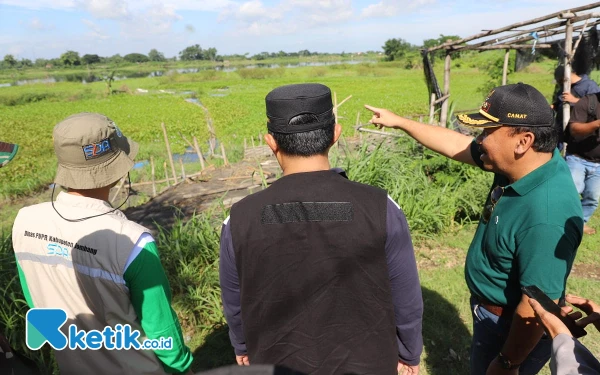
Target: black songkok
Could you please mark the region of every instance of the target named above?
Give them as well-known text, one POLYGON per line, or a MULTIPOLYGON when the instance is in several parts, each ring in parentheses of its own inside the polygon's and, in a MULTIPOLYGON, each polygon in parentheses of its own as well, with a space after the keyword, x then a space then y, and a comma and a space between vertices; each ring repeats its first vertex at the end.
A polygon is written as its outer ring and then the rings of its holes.
POLYGON ((305 84, 297 84, 282 86, 271 91, 265 98, 266 103, 267 123, 268 129, 273 132, 287 134, 306 132, 322 128, 331 125, 334 115, 330 89, 326 86, 321 84, 307 83, 305 84), (303 114, 310 114, 316 116, 317 121, 309 124, 291 125, 289 123, 292 118, 303 114))

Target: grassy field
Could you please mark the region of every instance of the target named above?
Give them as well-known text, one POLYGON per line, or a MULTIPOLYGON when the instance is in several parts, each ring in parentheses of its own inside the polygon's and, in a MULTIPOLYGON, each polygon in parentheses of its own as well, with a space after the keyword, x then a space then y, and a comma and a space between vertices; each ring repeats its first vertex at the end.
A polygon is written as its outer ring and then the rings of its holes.
MULTIPOLYGON (((331 87, 339 101, 353 95, 338 111, 346 134, 351 136, 358 112, 363 123, 370 117, 361 106, 366 103, 391 109, 403 115, 425 114, 429 111, 427 91, 421 69, 405 70, 402 62, 281 69, 243 69, 229 73, 213 71, 120 81, 113 85, 120 93, 106 97, 104 83, 83 84, 69 83, 45 84, 0 88, 0 139, 18 143, 23 147, 18 156, 8 167, 0 169, 0 198, 15 197, 37 191, 52 180, 56 163, 52 147, 51 129, 62 118, 80 111, 98 111, 109 115, 126 134, 141 143, 140 161, 154 155, 158 166, 157 175, 163 175, 162 162, 166 154, 160 127, 161 121, 168 125, 173 152, 182 152, 186 146, 177 133, 197 136, 205 142, 208 136, 204 114, 200 108, 183 100, 190 97, 198 98, 211 112, 219 139, 232 151, 232 159, 239 157, 244 140, 265 131, 264 96, 273 88, 283 84, 303 82, 321 82, 331 87), (149 91, 140 94, 138 88, 149 91)), ((490 175, 432 154, 404 139, 392 150, 382 149, 369 152, 363 147, 355 156, 343 160, 333 155, 334 164, 345 167, 352 179, 386 188, 406 213, 415 243, 425 306, 423 374, 468 374, 468 351, 472 327, 463 267, 466 252, 490 182, 490 175)), ((173 291, 173 303, 195 358, 194 370, 206 369, 233 362, 233 356, 222 314, 218 284, 218 248, 220 225, 227 213, 217 205, 211 212, 205 212, 192 219, 161 230, 157 240, 173 291)), ((8 336, 13 346, 48 368, 50 352, 30 352, 24 346, 24 315, 26 308, 18 282, 8 225, 0 233, 0 327, 8 336)), ((486 84, 485 68, 503 55, 499 54, 476 54, 453 62, 452 101, 457 111, 477 108, 483 97, 480 88, 486 84)), ((597 273, 600 268, 600 235, 585 237, 577 256, 574 275, 568 281, 568 292, 585 296, 600 302, 597 273)), ((508 77, 510 82, 526 81, 541 90, 549 100, 553 91, 552 62, 546 60, 508 77)), ((590 326, 588 336, 582 340, 596 355, 600 355, 600 335, 590 326)), ((6 204, 2 211, 2 221, 9 224, 17 208, 6 204)), ((442 64, 438 62, 435 67, 440 81, 442 64)), ((592 218, 592 225, 600 228, 600 220, 592 218)))
MULTIPOLYGON (((161 121, 167 125, 174 152, 182 152, 186 146, 178 133, 188 136, 193 134, 205 142, 208 136, 204 112, 198 106, 185 102, 185 98, 193 97, 198 99, 208 108, 213 119, 217 138, 229 148, 240 147, 244 140, 265 132, 264 96, 272 89, 280 85, 303 82, 318 82, 328 85, 337 94, 338 102, 351 95, 351 99, 340 107, 339 115, 346 134, 352 134, 358 113, 361 121, 366 122, 370 116, 363 108, 363 104, 385 107, 404 115, 427 114, 429 99, 421 68, 405 70, 403 62, 347 64, 317 67, 241 69, 235 72, 221 72, 209 70, 193 74, 172 74, 164 77, 132 79, 114 82, 112 88, 118 93, 107 97, 105 83, 99 82, 86 84, 67 82, 9 87, 0 87, 0 123, 2 140, 16 143, 23 146, 13 167, 0 170, 0 200, 33 193, 51 182, 56 162, 52 147, 52 128, 57 122, 71 114, 83 111, 100 112, 112 117, 126 134, 142 144, 139 160, 153 156, 164 159, 166 155, 160 127, 161 121)), ((451 83, 451 101, 457 110, 473 109, 479 106, 484 95, 480 91, 489 79, 485 70, 500 54, 477 54, 454 61, 451 83)), ((554 87, 552 75, 552 61, 532 65, 523 72, 515 73, 508 78, 510 82, 522 81, 534 85, 550 99, 554 87)), ((442 65, 439 60, 435 66, 440 84, 442 80, 442 65)))

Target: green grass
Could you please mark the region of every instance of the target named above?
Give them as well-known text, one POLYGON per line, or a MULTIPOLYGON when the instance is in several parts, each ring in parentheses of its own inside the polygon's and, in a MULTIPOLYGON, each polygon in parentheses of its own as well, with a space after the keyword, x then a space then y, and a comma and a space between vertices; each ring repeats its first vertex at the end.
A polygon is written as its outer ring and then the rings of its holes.
MULTIPOLYGON (((183 97, 197 97, 210 110, 219 140, 225 143, 230 161, 241 158, 243 140, 265 132, 264 96, 279 85, 303 82, 323 82, 337 93, 338 102, 352 94, 351 99, 340 108, 339 114, 346 136, 352 135, 357 112, 364 123, 370 116, 361 106, 366 103, 391 109, 403 116, 428 113, 428 99, 422 71, 404 69, 405 62, 386 63, 281 69, 251 73, 205 71, 195 74, 177 74, 156 78, 131 79, 113 84, 122 94, 106 96, 104 82, 85 85, 69 83, 0 88, 0 121, 2 140, 17 143, 22 146, 16 159, 0 171, 0 197, 13 197, 37 191, 52 180, 56 166, 51 135, 53 126, 68 115, 82 111, 102 112, 110 116, 126 134, 141 144, 139 160, 155 157, 157 179, 163 179, 166 151, 159 123, 166 123, 173 152, 183 152, 186 146, 179 133, 198 136, 206 153, 205 141, 208 136, 204 113, 199 107, 184 101, 183 97), (158 90, 193 93, 171 95, 158 90), (137 88, 149 90, 147 94, 136 93, 137 88)), ((334 148, 331 164, 344 166, 352 179, 385 188, 400 204, 406 214, 416 246, 425 303, 423 374, 467 374, 471 324, 468 302, 469 294, 463 278, 464 258, 491 179, 491 175, 433 154, 407 139, 400 139, 392 152, 384 147, 362 147, 355 155, 343 160, 334 148)), ((173 290, 173 304, 195 356, 194 370, 206 369, 229 363, 233 360, 220 305, 217 261, 220 224, 227 213, 217 205, 213 211, 200 214, 187 222, 178 221, 170 228, 162 228, 157 238, 162 259, 173 290)), ((0 277, 1 282, 0 327, 16 349, 40 363, 49 364, 48 352, 30 352, 23 346, 25 306, 18 281, 10 239, 7 234, 17 208, 4 205, 0 241, 0 277)), ((468 54, 465 58, 454 62, 451 85, 454 110, 459 111, 478 107, 483 99, 478 89, 487 81, 483 68, 501 54, 468 54)), ((550 99, 553 89, 552 74, 553 62, 546 61, 509 76, 509 82, 521 81, 533 84, 550 99)), ((600 235, 584 237, 574 265, 600 269, 600 235)), ((567 291, 600 301, 599 282, 583 276, 570 277, 567 291)), ((596 355, 600 354, 600 335, 591 328, 583 341, 596 355)), ((134 180, 149 179, 150 166, 132 173, 134 180)), ((435 67, 442 85, 441 65, 438 60, 435 67)), ((199 169, 198 165, 186 166, 187 174, 199 169)), ((592 218, 591 225, 600 228, 600 220, 592 218)), ((591 78, 600 78, 596 71, 591 78)))
MULTIPOLYGON (((332 164, 344 166, 352 179, 383 187, 398 201, 406 214, 414 241, 425 306, 423 330, 425 348, 422 363, 422 373, 434 375, 467 373, 470 338, 472 333, 468 290, 464 282, 463 267, 466 251, 474 232, 482 203, 488 188, 490 175, 472 167, 453 162, 423 150, 410 140, 400 139, 392 151, 382 145, 368 151, 365 146, 348 159, 342 159, 334 147, 332 164)), ((173 304, 182 325, 187 344, 194 353, 194 370, 208 369, 231 363, 233 359, 222 312, 218 282, 218 256, 220 226, 228 212, 217 204, 212 210, 199 214, 186 222, 179 220, 170 228, 161 228, 156 236, 161 256, 173 293, 173 304)), ((15 349, 47 367, 53 368, 48 352, 32 352, 23 347, 24 323, 23 318, 26 308, 16 274, 16 269, 10 238, 4 233, 0 238, 0 273, 2 302, 0 306, 0 330, 6 333, 15 349)), ((600 236, 585 236, 574 265, 600 268, 600 258, 597 254, 600 236)), ((600 301, 600 291, 596 281, 577 274, 569 279, 567 291, 600 301)), ((600 334, 589 326, 588 336, 581 340, 595 355, 600 355, 600 334)), ((600 220, 593 217, 591 224, 600 227, 600 220)))
MULTIPOLYGON (((71 114, 83 111, 100 112, 112 117, 126 134, 141 144, 140 160, 153 156, 165 159, 166 153, 160 128, 161 121, 167 125, 174 152, 182 152, 186 146, 177 133, 182 133, 189 138, 193 134, 205 145, 208 135, 204 113, 199 107, 184 101, 185 97, 196 97, 210 110, 217 136, 229 148, 240 147, 245 139, 265 131, 264 98, 269 91, 280 85, 304 82, 318 82, 328 85, 337 95, 338 102, 351 95, 351 99, 339 108, 339 118, 346 134, 351 136, 358 112, 360 121, 366 122, 370 115, 362 106, 366 104, 388 108, 404 116, 421 114, 428 118, 428 94, 421 69, 403 69, 404 62, 386 62, 283 69, 241 69, 236 72, 203 71, 195 74, 176 74, 153 78, 137 78, 114 82, 113 87, 119 94, 106 96, 106 85, 102 82, 86 84, 72 83, 41 84, 0 88, 0 122, 2 129, 2 140, 16 143, 22 146, 18 156, 9 166, 0 170, 0 199, 30 194, 51 183, 56 164, 52 143, 52 129, 55 124, 71 114), (137 92, 137 88, 150 91, 146 93, 137 92), (177 93, 168 94, 159 90, 177 93)), ((482 69, 495 55, 471 54, 461 60, 460 66, 453 69, 451 81, 452 101, 456 112, 479 107, 483 95, 477 90, 487 81, 486 74, 482 69)), ((511 81, 521 80, 537 86, 549 99, 553 91, 552 74, 545 72, 553 63, 532 65, 530 73, 519 73, 509 77, 511 81)), ((440 85, 442 85, 441 63, 435 65, 440 85)))

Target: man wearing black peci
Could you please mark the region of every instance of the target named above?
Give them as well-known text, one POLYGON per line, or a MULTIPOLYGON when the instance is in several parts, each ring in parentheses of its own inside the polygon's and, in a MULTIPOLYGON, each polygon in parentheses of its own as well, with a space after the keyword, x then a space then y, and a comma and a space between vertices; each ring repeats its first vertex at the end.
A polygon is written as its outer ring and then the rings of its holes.
POLYGON ((304 373, 323 374, 417 374, 422 347, 422 298, 410 234, 404 214, 384 190, 349 181, 343 171, 329 169, 328 151, 341 134, 341 126, 335 123, 330 89, 320 84, 301 84, 278 87, 266 96, 268 134, 264 137, 283 170, 283 177, 261 192, 252 195, 235 204, 222 228, 220 266, 220 279, 225 314, 238 364, 278 364, 304 373))

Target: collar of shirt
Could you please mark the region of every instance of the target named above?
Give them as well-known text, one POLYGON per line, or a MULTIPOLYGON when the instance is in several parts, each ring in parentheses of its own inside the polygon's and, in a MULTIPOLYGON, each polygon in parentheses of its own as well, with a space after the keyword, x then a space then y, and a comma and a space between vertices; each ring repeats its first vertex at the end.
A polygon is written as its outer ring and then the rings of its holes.
POLYGON ((56 202, 67 206, 88 209, 92 209, 103 212, 108 212, 114 209, 108 202, 101 200, 93 198, 87 197, 71 194, 64 192, 60 192, 56 198, 56 202))
POLYGON ((536 187, 548 180, 550 177, 554 175, 559 165, 560 160, 562 158, 558 149, 555 149, 551 159, 546 163, 531 172, 512 184, 505 187, 510 187, 518 194, 522 196, 527 194, 536 187))

